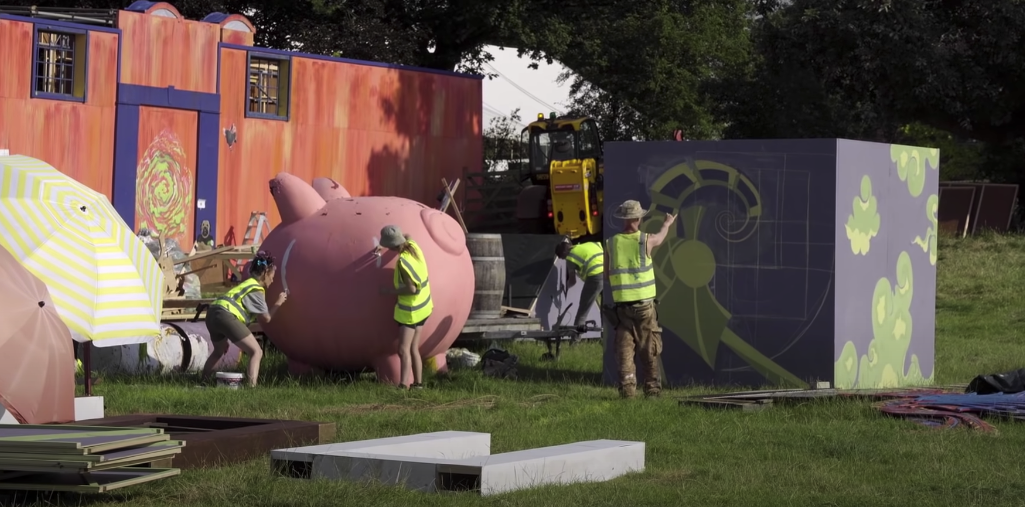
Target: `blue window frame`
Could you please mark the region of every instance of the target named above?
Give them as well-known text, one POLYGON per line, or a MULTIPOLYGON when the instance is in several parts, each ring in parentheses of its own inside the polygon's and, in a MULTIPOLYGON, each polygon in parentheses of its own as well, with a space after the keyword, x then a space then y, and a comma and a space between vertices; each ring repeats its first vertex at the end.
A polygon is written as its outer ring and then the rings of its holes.
POLYGON ((248 56, 248 86, 246 116, 250 117, 288 121, 289 116, 291 69, 289 57, 278 55, 251 52, 248 56))
POLYGON ((34 33, 32 82, 32 97, 40 98, 83 102, 86 100, 87 84, 88 31, 37 24, 34 33))

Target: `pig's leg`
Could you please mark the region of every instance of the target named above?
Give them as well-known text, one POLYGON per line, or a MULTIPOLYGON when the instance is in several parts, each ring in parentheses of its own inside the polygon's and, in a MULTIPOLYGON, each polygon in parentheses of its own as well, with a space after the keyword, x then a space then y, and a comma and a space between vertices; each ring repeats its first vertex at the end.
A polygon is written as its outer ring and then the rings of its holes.
POLYGON ((392 354, 375 359, 371 364, 376 373, 379 382, 395 385, 399 384, 401 369, 400 359, 398 354, 392 354))
POLYGON ((433 363, 433 366, 438 374, 443 374, 448 373, 446 354, 445 353, 441 353, 430 358, 427 360, 433 363))
POLYGON ((288 357, 288 371, 290 375, 295 376, 302 376, 310 374, 313 370, 311 366, 294 360, 288 357))

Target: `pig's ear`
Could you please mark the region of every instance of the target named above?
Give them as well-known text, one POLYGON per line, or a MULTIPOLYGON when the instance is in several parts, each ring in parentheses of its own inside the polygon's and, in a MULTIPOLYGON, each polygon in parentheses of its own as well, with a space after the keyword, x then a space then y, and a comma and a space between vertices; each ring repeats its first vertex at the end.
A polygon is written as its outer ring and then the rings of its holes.
POLYGON ((270 191, 276 203, 283 226, 300 220, 315 213, 327 203, 309 184, 297 177, 288 173, 280 173, 269 182, 270 191))
POLYGON ((350 198, 351 196, 347 190, 333 179, 325 177, 313 179, 312 185, 318 194, 326 201, 339 198, 350 198))

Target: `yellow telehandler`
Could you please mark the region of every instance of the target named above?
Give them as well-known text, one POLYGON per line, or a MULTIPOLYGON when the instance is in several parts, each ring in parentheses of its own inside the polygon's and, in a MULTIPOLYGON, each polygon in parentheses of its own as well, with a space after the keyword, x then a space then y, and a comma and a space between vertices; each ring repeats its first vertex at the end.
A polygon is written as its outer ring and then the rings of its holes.
POLYGON ((527 168, 530 184, 518 194, 516 218, 521 222, 521 231, 531 233, 553 233, 567 236, 575 242, 600 241, 603 219, 603 146, 595 119, 588 117, 561 117, 552 112, 547 119, 541 112, 536 119, 521 131, 522 145, 526 151, 527 168))

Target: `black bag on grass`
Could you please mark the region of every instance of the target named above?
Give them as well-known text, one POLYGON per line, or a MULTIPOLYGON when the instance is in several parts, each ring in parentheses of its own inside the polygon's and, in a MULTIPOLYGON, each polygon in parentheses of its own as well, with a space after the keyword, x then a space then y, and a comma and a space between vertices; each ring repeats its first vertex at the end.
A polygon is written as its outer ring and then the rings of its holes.
POLYGON ((499 378, 516 379, 517 373, 518 356, 510 354, 504 350, 496 348, 491 348, 482 355, 481 363, 484 375, 490 377, 499 378))
POLYGON ((966 393, 975 393, 981 395, 1001 393, 1006 394, 1013 394, 1025 391, 1025 368, 1003 373, 978 376, 970 382, 966 389, 966 393))

